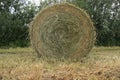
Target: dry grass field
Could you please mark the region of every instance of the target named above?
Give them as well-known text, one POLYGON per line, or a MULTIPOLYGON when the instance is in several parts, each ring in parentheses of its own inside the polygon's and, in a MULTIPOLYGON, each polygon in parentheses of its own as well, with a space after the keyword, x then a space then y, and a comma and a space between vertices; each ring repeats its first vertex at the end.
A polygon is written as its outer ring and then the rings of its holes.
POLYGON ((79 61, 72 61, 63 59, 59 60, 56 59, 38 58, 37 57, 32 49, 33 48, 16 48, 4 49, 0 49, 0 80, 120 80, 120 47, 94 47, 90 54, 85 58, 79 61))

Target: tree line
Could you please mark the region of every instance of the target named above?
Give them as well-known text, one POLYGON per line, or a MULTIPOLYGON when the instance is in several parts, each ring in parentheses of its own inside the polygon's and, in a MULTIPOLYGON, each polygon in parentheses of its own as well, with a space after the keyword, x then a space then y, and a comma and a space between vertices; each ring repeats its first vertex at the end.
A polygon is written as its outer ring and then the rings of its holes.
POLYGON ((29 24, 32 20, 36 13, 46 6, 58 3, 58 4, 64 2, 68 2, 77 6, 78 7, 83 8, 90 16, 96 28, 97 35, 96 40, 96 45, 99 46, 120 46, 120 1, 118 0, 50 0, 40 1, 39 6, 37 6, 33 3, 29 2, 25 0, 0 0, 0 47, 26 47, 30 45, 29 34, 29 24))

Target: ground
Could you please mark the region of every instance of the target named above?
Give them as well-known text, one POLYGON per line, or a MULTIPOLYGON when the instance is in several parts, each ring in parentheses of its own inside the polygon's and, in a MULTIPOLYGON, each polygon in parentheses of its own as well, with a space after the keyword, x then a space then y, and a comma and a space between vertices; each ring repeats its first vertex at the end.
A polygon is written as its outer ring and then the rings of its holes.
POLYGON ((36 56, 36 54, 32 48, 16 48, 4 49, 0 49, 0 80, 120 80, 120 47, 94 47, 90 53, 87 57, 81 60, 77 61, 71 61, 63 59, 59 60, 55 59, 50 59, 44 58, 41 59, 36 56))

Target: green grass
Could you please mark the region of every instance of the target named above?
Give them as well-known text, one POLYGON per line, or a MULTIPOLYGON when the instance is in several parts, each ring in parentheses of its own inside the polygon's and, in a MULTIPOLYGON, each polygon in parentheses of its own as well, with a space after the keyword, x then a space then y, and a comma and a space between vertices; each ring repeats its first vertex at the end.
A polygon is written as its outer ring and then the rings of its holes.
POLYGON ((0 80, 120 80, 120 47, 94 47, 90 54, 85 58, 79 61, 70 61, 63 59, 59 60, 55 59, 39 58, 36 56, 36 54, 32 48, 16 48, 4 49, 0 49, 0 80))

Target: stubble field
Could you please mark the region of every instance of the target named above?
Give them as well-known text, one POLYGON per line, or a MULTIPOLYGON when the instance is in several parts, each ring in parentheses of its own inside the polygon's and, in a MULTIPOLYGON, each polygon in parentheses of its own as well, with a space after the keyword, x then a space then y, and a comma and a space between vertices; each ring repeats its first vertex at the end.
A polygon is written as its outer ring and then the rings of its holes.
POLYGON ((72 61, 64 59, 59 60, 55 59, 39 58, 37 57, 35 52, 31 49, 33 48, 16 48, 4 49, 0 49, 0 80, 120 80, 120 47, 94 47, 90 53, 87 57, 81 60, 77 61, 72 61))

